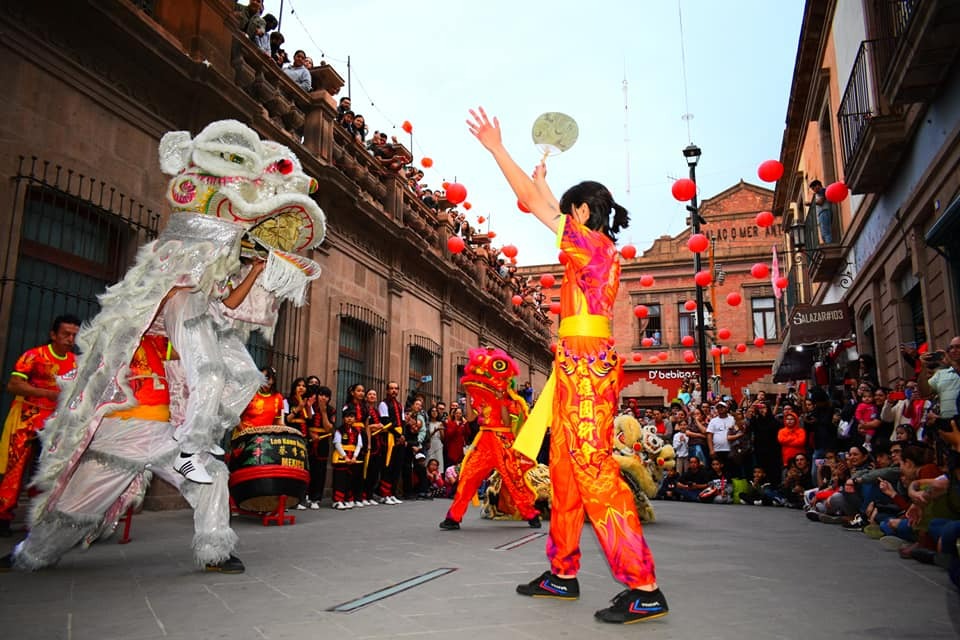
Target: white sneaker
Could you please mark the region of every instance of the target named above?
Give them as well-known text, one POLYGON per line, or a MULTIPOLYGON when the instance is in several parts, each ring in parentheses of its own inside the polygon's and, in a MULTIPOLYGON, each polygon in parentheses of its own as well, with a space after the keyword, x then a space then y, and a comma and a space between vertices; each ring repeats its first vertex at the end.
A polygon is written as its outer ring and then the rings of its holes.
POLYGON ((320 506, 318 501, 310 501, 309 506, 310 510, 319 510, 320 506))
POLYGON ((344 507, 347 509, 353 509, 355 505, 354 501, 348 501, 344 503, 344 507))
POLYGON ((387 504, 388 502, 386 497, 377 495, 375 499, 378 504, 387 504))
POLYGON ((198 454, 194 454, 188 457, 178 456, 174 462, 173 469, 182 475, 188 480, 200 484, 212 484, 213 479, 200 461, 198 454))
POLYGON ((395 499, 393 496, 388 496, 384 498, 384 503, 388 505, 392 505, 396 504, 395 499))
POLYGON ((300 511, 307 510, 307 505, 301 502, 296 505, 296 510, 300 511))
POLYGON ((356 507, 361 508, 367 506, 365 500, 359 500, 354 503, 356 507))
POLYGON ((217 456, 221 456, 225 454, 224 449, 220 446, 216 444, 212 444, 208 450, 211 455, 217 456))
POLYGON ((397 505, 401 504, 404 502, 395 496, 392 496, 393 500, 392 504, 397 505))
POLYGON ((376 501, 367 499, 369 500, 367 500, 363 501, 365 502, 365 506, 376 506, 378 503, 376 501))
POLYGON ((349 507, 346 507, 345 503, 339 501, 333 503, 332 508, 338 510, 345 510, 349 507))

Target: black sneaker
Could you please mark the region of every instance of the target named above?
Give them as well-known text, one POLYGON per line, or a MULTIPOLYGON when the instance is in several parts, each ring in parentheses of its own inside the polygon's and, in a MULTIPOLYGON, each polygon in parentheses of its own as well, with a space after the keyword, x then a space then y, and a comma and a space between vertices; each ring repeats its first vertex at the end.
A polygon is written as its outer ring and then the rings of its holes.
POLYGON ((12 553, 8 553, 0 559, 0 572, 6 572, 10 571, 13 567, 13 562, 12 553))
POLYGON ((537 529, 541 528, 542 524, 539 516, 537 515, 527 521, 530 528, 534 528, 537 529))
POLYGON ((577 578, 561 578, 547 570, 537 578, 528 583, 519 585, 515 588, 517 593, 525 596, 574 600, 579 598, 579 584, 577 578))
POLYGON ((849 531, 862 531, 866 525, 861 515, 858 512, 850 522, 841 524, 843 529, 849 531))
POLYGON ((12 537, 11 521, 6 519, 0 519, 0 537, 12 537))
POLYGON ((661 591, 657 589, 651 592, 637 589, 627 589, 618 594, 612 601, 612 606, 595 612, 595 617, 600 621, 617 624, 630 624, 661 617, 667 614, 669 610, 666 600, 661 591))
POLYGON ((245 572, 245 567, 241 560, 235 556, 231 554, 228 559, 216 564, 207 564, 205 568, 205 572, 217 572, 227 574, 241 574, 245 572))
POLYGON ((439 528, 446 530, 460 530, 460 523, 450 518, 446 518, 439 524, 439 528))

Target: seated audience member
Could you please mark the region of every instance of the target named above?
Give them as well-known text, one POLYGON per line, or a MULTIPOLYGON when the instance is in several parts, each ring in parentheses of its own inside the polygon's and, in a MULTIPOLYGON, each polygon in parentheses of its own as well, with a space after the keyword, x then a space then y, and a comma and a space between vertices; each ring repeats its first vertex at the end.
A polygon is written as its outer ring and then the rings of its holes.
POLYGON ((804 504, 804 492, 813 488, 813 479, 805 452, 796 456, 790 460, 784 472, 783 479, 781 483, 780 492, 788 507, 801 509, 804 504))
POLYGON ((680 475, 678 467, 668 470, 663 479, 656 495, 656 499, 667 500, 675 500, 679 499, 677 491, 677 485, 680 475))
POLYGON ((697 495, 700 502, 720 504, 728 504, 732 502, 733 486, 725 468, 724 462, 720 457, 715 455, 711 459, 711 477, 706 488, 697 495))
POLYGON ((760 466, 754 466, 752 477, 747 491, 741 492, 738 498, 744 504, 758 506, 785 505, 784 499, 779 494, 771 483, 767 482, 765 470, 760 466))
POLYGON ((312 79, 308 70, 304 63, 307 56, 303 50, 297 50, 294 54, 294 61, 291 65, 283 69, 287 76, 292 80, 304 91, 308 93, 312 90, 312 79))
POLYGON ((908 489, 915 480, 932 479, 941 474, 937 465, 926 463, 926 452, 922 447, 896 444, 892 447, 904 446, 900 453, 899 478, 892 483, 882 479, 878 481, 878 488, 888 499, 893 508, 868 510, 867 515, 871 523, 864 530, 868 535, 879 533, 886 549, 894 550, 916 539, 916 531, 905 515, 911 504, 908 489), (884 538, 896 538, 884 540, 884 538))
POLYGON ((863 506, 863 499, 854 480, 854 478, 874 468, 869 454, 864 445, 854 445, 847 453, 845 462, 850 472, 850 476, 839 491, 827 499, 825 507, 825 513, 820 515, 820 521, 830 524, 840 524, 851 521, 863 506))
POLYGON ((683 475, 679 477, 676 484, 677 494, 677 498, 684 501, 698 501, 700 492, 707 488, 710 480, 710 476, 700 463, 699 459, 695 457, 691 457, 688 461, 688 469, 683 475))

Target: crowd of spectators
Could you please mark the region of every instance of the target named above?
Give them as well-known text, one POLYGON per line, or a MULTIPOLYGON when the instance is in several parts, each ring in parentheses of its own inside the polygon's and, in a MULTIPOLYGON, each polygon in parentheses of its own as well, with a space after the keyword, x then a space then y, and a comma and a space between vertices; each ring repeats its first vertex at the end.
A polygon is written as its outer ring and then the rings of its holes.
POLYGON ((864 534, 904 558, 948 567, 955 585, 960 579, 958 544, 960 537, 960 428, 956 425, 960 387, 960 336, 947 349, 918 357, 921 364, 912 380, 895 379, 889 387, 875 385, 875 372, 866 366, 859 379, 851 379, 842 392, 831 394, 819 387, 802 394, 791 386, 786 393, 769 396, 761 391, 737 403, 732 397, 700 398, 693 380, 685 382, 680 393, 668 409, 642 409, 632 400, 622 408, 655 429, 677 451, 677 467, 664 478, 658 497, 671 500, 795 508, 804 512, 807 519, 864 534))

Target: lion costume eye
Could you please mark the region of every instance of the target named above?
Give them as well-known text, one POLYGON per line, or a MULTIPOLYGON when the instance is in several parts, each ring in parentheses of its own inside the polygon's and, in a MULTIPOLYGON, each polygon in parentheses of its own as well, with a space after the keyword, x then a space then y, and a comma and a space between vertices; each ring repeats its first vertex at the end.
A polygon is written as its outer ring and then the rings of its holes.
POLYGON ((493 371, 499 373, 503 373, 508 369, 509 365, 505 360, 501 359, 495 359, 492 363, 491 367, 493 371))

